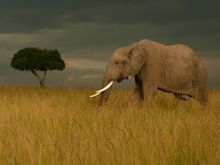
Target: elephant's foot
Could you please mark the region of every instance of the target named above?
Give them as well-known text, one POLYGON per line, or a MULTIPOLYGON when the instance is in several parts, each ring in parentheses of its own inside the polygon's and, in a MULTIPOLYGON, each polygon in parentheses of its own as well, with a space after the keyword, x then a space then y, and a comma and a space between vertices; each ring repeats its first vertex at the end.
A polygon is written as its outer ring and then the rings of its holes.
POLYGON ((152 93, 145 94, 144 97, 144 103, 147 107, 151 107, 151 106, 155 105, 155 98, 156 92, 152 92, 152 93))
POLYGON ((143 100, 139 95, 133 95, 131 99, 129 100, 128 105, 129 109, 131 107, 136 107, 140 105, 141 105, 141 104, 143 100))

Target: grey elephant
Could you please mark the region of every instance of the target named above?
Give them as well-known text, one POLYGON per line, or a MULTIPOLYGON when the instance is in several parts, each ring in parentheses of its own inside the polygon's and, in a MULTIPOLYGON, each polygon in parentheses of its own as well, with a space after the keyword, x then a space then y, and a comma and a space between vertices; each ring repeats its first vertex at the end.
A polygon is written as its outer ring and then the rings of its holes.
POLYGON ((205 65, 194 50, 187 46, 182 44, 166 45, 145 39, 138 42, 115 50, 108 62, 104 74, 102 84, 102 89, 98 90, 95 94, 89 97, 93 97, 101 94, 100 106, 102 105, 108 100, 111 89, 114 82, 120 82, 130 76, 133 76, 135 80, 135 88, 131 102, 134 103, 143 100, 151 103, 155 95, 158 90, 174 94, 177 99, 184 100, 188 100, 189 98, 193 98, 203 104, 208 102, 207 71, 205 65))

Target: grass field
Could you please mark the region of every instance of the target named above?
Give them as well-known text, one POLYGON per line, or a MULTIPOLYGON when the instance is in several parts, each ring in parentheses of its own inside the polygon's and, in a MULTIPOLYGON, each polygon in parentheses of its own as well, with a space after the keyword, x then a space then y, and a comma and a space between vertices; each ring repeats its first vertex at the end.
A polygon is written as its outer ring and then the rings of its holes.
POLYGON ((183 164, 187 165, 194 164, 200 165, 205 164, 215 165, 220 164, 220 90, 210 90, 210 105, 205 109, 201 107, 198 103, 192 101, 184 105, 179 105, 173 96, 160 93, 157 97, 154 107, 148 107, 140 105, 135 108, 127 107, 127 102, 132 93, 132 90, 118 89, 114 89, 109 101, 103 110, 97 109, 98 98, 92 99, 87 97, 95 91, 91 89, 82 89, 52 88, 42 89, 31 87, 0 87, 0 164, 62 164, 66 165, 71 164, 148 164, 174 165, 183 164))

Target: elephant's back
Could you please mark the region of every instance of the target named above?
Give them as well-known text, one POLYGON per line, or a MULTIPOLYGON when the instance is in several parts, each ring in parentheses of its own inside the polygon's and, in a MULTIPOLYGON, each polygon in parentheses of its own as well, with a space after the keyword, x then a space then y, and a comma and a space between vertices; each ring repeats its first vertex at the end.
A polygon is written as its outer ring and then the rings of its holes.
POLYGON ((151 54, 155 56, 161 54, 166 54, 167 50, 167 45, 165 45, 161 43, 154 41, 146 39, 142 40, 138 43, 140 44, 144 47, 145 47, 149 54, 151 54))
POLYGON ((172 56, 175 58, 186 59, 193 59, 198 58, 198 57, 195 51, 190 47, 186 45, 182 44, 174 44, 176 45, 171 45, 167 46, 167 55, 172 56))
POLYGON ((197 54, 190 46, 183 44, 178 44, 168 45, 164 44, 154 41, 146 39, 139 41, 140 45, 141 43, 147 49, 149 53, 155 56, 156 55, 162 56, 166 58, 182 59, 189 60, 197 59, 198 60, 199 58, 197 54))

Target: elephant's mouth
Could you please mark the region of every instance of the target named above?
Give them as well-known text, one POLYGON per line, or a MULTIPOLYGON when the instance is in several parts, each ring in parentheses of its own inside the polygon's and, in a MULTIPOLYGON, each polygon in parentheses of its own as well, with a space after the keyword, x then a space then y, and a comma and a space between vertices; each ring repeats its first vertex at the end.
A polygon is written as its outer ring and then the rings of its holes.
POLYGON ((115 81, 120 82, 124 80, 124 79, 128 80, 129 76, 125 77, 122 76, 120 77, 115 81))
POLYGON ((123 81, 124 78, 119 77, 121 78, 117 79, 117 82, 119 82, 123 81))
POLYGON ((120 82, 124 80, 124 79, 128 79, 128 76, 126 76, 122 74, 120 74, 119 78, 115 81, 120 82))

